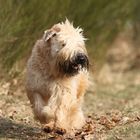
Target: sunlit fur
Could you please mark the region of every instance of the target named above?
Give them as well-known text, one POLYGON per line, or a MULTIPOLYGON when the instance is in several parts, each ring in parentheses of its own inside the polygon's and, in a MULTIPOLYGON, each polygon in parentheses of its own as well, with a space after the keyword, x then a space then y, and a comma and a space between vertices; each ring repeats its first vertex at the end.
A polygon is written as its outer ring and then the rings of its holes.
POLYGON ((27 92, 28 97, 32 105, 33 110, 36 118, 42 123, 48 124, 52 127, 59 127, 63 128, 67 130, 67 132, 72 131, 76 129, 80 129, 85 123, 85 119, 82 110, 82 104, 85 91, 88 86, 88 58, 87 53, 84 42, 85 38, 83 37, 81 28, 74 28, 72 24, 67 20, 66 21, 55 25, 50 29, 45 32, 42 38, 35 43, 31 56, 28 61, 27 66, 26 86, 27 92), (74 66, 71 66, 71 63, 76 63, 75 59, 78 53, 84 54, 86 59, 85 60, 85 66, 82 67, 78 65, 74 66), (64 67, 67 66, 66 62, 72 68, 72 72, 64 67), (69 72, 65 72, 65 68, 67 70, 69 72))

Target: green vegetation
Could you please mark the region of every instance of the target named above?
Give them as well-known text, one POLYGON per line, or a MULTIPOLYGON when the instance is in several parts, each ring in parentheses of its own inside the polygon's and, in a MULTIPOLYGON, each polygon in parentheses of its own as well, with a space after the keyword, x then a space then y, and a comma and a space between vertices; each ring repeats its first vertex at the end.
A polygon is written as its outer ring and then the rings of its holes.
POLYGON ((33 45, 37 38, 41 36, 44 30, 48 28, 57 22, 64 21, 66 17, 71 21, 73 21, 75 26, 81 26, 84 30, 85 36, 90 39, 87 41, 88 49, 90 56, 96 59, 104 57, 105 51, 108 47, 107 43, 111 41, 118 32, 123 29, 124 25, 129 22, 136 22, 140 19, 134 15, 138 15, 139 6, 139 1, 127 0, 115 0, 117 1, 109 0, 75 0, 31 0, 0 0, 0 51, 1 61, 4 67, 8 70, 10 70, 14 64, 20 60, 25 60, 27 57, 33 45))

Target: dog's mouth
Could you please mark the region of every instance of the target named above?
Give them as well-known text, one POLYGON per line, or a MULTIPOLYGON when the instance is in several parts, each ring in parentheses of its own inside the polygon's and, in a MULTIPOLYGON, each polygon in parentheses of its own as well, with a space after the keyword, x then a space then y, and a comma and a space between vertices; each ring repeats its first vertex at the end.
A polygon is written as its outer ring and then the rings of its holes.
POLYGON ((76 70, 81 70, 82 69, 82 65, 80 64, 74 64, 73 63, 72 68, 76 70))

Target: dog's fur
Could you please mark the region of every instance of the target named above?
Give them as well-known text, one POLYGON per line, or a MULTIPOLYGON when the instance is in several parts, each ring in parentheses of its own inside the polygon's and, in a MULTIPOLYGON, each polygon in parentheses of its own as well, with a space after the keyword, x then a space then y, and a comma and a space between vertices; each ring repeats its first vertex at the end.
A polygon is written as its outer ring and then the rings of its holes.
POLYGON ((85 42, 84 44, 85 39, 82 34, 82 28, 74 28, 72 24, 67 20, 66 21, 55 25, 50 29, 46 31, 41 39, 37 41, 32 51, 31 57, 29 58, 27 66, 27 77, 26 84, 27 94, 30 101, 32 105, 35 116, 41 123, 49 124, 55 126, 53 127, 58 127, 63 128, 69 131, 76 129, 80 129, 85 123, 85 119, 82 111, 82 107, 83 97, 88 85, 88 59, 87 52, 85 46, 85 42))

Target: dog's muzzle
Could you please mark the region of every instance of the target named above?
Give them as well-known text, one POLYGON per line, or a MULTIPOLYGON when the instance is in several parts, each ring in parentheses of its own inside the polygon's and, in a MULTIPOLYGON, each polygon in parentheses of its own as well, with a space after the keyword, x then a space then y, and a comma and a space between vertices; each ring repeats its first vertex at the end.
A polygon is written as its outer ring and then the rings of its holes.
POLYGON ((89 62, 88 58, 85 54, 81 53, 79 53, 77 54, 70 59, 71 60, 66 60, 62 63, 59 64, 60 69, 63 73, 67 75, 72 76, 76 74, 78 74, 79 71, 84 69, 88 70, 89 68, 89 62))
POLYGON ((79 53, 79 55, 78 53, 72 63, 72 68, 76 70, 80 70, 84 68, 87 69, 88 69, 89 65, 89 61, 87 56, 85 54, 79 53))

